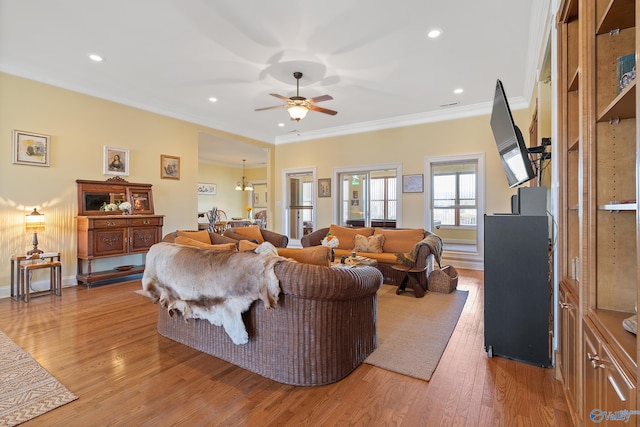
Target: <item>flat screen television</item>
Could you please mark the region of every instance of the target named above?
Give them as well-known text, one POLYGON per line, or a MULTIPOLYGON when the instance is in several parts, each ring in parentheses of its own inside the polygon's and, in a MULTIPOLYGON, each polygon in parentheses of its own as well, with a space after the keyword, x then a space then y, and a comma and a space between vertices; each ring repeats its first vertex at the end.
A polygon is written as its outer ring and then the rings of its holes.
POLYGON ((532 179, 535 178, 535 173, 521 132, 514 122, 504 89, 502 82, 498 79, 496 84, 494 100, 490 123, 501 160, 507 179, 510 188, 515 187, 532 179))

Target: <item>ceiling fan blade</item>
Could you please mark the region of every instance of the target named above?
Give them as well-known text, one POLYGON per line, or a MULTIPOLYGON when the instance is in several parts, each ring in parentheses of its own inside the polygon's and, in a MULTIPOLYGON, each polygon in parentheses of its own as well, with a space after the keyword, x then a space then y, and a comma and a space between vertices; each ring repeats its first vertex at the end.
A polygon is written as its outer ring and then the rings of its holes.
POLYGON ((328 95, 324 95, 316 97, 309 99, 307 99, 307 102, 311 103, 311 104, 324 101, 331 100, 333 99, 332 96, 328 95))
POLYGON ((288 102, 290 102, 290 98, 288 98, 278 94, 270 93, 270 95, 285 101, 288 102))
POLYGON ((337 113, 337 111, 332 110, 320 107, 314 105, 310 105, 310 109, 316 111, 331 115, 336 115, 337 113))
POLYGON ((276 106, 266 107, 255 109, 255 111, 260 111, 272 109, 283 108, 285 108, 289 105, 280 105, 276 106))

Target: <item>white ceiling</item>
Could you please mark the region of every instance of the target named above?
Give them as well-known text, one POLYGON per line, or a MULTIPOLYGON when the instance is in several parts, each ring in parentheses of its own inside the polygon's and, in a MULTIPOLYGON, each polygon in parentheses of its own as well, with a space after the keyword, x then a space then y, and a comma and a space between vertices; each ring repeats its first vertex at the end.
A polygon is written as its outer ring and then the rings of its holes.
MULTIPOLYGON (((0 71, 40 81, 270 143, 278 143, 393 126, 467 114, 482 108, 488 113, 497 77, 503 81, 510 99, 528 101, 539 54, 529 35, 536 36, 541 0, 457 0, 350 0, 271 0, 267 1, 209 0, 0 0, 0 71), (336 117, 312 111, 300 122, 291 121, 283 108, 257 112, 256 108, 282 104, 269 93, 295 96, 294 71, 301 71, 300 94, 308 98, 328 94, 335 98, 318 105, 338 112, 336 117), (444 31, 439 39, 428 39, 424 34, 435 27, 444 31), (98 64, 87 58, 93 52, 107 60, 98 64), (453 94, 456 88, 465 89, 461 94, 453 94)), ((229 142, 210 137, 214 153, 229 142)), ((239 164, 241 160, 236 149, 231 158, 218 161, 239 164)))

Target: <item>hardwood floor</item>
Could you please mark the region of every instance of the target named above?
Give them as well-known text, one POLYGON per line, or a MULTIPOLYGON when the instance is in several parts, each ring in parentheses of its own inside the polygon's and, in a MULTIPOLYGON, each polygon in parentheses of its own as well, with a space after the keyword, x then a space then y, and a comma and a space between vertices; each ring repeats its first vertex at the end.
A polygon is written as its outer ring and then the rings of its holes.
POLYGON ((320 426, 324 425, 407 426, 569 426, 571 422, 560 385, 554 378, 553 371, 496 357, 489 359, 483 349, 483 272, 459 269, 459 288, 471 291, 458 324, 430 383, 363 364, 342 381, 322 387, 297 387, 280 384, 159 336, 156 330, 157 305, 133 291, 141 288, 139 280, 91 288, 64 288, 62 297, 46 296, 32 299, 28 304, 6 299, 0 300, 0 324, 3 331, 80 398, 75 401, 41 416, 23 425, 72 426, 104 425, 121 426, 162 426, 177 425, 200 426, 228 425, 241 426, 320 426))

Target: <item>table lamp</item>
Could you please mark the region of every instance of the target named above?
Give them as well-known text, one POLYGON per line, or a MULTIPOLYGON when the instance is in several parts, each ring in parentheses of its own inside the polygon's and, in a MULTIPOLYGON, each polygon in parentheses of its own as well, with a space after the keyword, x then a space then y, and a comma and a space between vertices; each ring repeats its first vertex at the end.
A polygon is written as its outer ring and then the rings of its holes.
POLYGON ((33 232, 33 249, 27 252, 28 255, 39 254, 44 252, 38 248, 38 244, 37 231, 44 231, 45 227, 44 220, 44 214, 39 213, 35 207, 32 212, 26 215, 25 220, 25 227, 27 232, 33 232))

